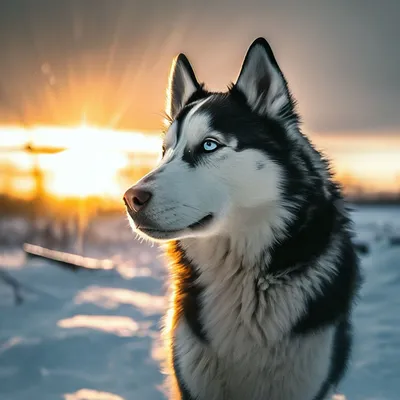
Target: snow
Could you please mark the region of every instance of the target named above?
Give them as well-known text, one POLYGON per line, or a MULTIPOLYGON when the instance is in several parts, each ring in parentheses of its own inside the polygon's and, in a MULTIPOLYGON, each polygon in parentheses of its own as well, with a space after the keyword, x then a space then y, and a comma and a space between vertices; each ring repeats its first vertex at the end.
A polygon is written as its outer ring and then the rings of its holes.
MULTIPOLYGON (((21 283, 23 302, 16 306, 11 288, 0 280, 0 398, 7 400, 39 399, 44 400, 160 400, 166 398, 163 392, 164 377, 159 369, 164 353, 159 341, 162 317, 167 305, 168 280, 162 254, 157 247, 135 240, 125 218, 104 218, 92 227, 91 239, 85 251, 86 256, 112 259, 117 267, 111 270, 88 271, 82 270, 74 272, 49 262, 36 259, 26 260, 20 250, 9 246, 0 251, 0 268, 21 283)), ((400 233, 400 207, 356 207, 353 213, 358 241, 369 244, 370 252, 361 257, 366 280, 355 313, 355 348, 351 367, 340 389, 347 400, 397 400, 400 387, 400 295, 398 290, 400 283, 400 247, 391 246, 389 238, 400 233)), ((23 221, 8 222, 16 234, 23 232, 23 221)))

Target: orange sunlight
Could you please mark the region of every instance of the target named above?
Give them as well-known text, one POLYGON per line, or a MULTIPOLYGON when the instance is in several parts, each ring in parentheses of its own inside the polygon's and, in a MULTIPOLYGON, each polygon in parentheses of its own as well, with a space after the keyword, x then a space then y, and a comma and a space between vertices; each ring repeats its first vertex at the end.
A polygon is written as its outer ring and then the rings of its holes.
MULTIPOLYGON (((9 190, 19 194, 32 192, 34 187, 33 176, 33 169, 35 165, 43 172, 45 191, 60 198, 85 198, 89 196, 97 196, 112 199, 119 199, 127 184, 133 184, 148 169, 154 166, 159 156, 161 138, 159 134, 117 130, 93 126, 83 123, 79 126, 63 127, 49 127, 39 126, 27 129, 19 127, 0 127, 0 164, 3 170, 2 176, 10 180, 7 176, 8 170, 14 173, 12 183, 8 183, 9 190), (125 172, 126 183, 121 182, 121 171, 125 172), (35 151, 27 151, 26 144, 30 144, 35 151), (9 148, 13 151, 1 151, 9 148), (8 169, 2 167, 6 165, 8 169)), ((394 133, 377 135, 347 133, 346 135, 335 134, 327 135, 309 134, 313 141, 331 160, 337 176, 345 183, 355 183, 369 191, 398 192, 400 187, 400 140, 394 133)), ((4 183, 0 190, 5 190, 4 183)))
POLYGON ((363 134, 355 135, 350 132, 345 134, 329 135, 310 135, 318 148, 323 150, 330 160, 339 179, 348 175, 365 189, 375 192, 377 191, 396 192, 400 191, 400 138, 396 132, 383 132, 379 135, 369 134, 363 134))
MULTIPOLYGON (((36 158, 40 168, 46 176, 45 187, 48 192, 62 198, 75 197, 99 196, 113 198, 120 197, 122 189, 118 181, 118 172, 128 167, 133 157, 134 165, 151 167, 156 162, 160 149, 160 139, 159 135, 127 131, 120 131, 81 124, 76 127, 37 127, 27 130, 19 128, 0 127, 0 142, 2 147, 16 150, 5 155, 0 153, 1 159, 10 161, 18 168, 28 173, 32 169, 36 158), (29 142, 33 147, 39 149, 35 159, 22 148, 29 142), (53 148, 60 150, 51 154, 53 148), (46 151, 50 154, 40 153, 46 151)), ((14 185, 17 192, 21 190, 32 188, 25 181, 18 179, 14 185)))
POLYGON ((139 325, 132 318, 124 316, 96 315, 75 315, 75 316, 58 321, 57 325, 62 328, 71 329, 83 328, 96 330, 114 334, 121 337, 127 337, 134 336, 139 329, 139 325))
POLYGON ((64 396, 64 400, 124 400, 124 398, 118 395, 108 392, 101 391, 90 389, 79 389, 77 392, 73 393, 65 394, 64 396))

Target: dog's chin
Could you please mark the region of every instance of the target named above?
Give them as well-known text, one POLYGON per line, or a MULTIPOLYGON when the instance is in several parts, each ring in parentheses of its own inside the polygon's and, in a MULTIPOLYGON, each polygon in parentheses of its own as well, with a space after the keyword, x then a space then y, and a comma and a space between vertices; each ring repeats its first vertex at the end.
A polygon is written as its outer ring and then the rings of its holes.
POLYGON ((136 228, 135 230, 139 235, 143 236, 148 239, 159 242, 164 242, 168 241, 181 239, 187 236, 187 229, 172 231, 165 231, 161 230, 149 229, 141 227, 142 228, 136 228))
POLYGON ((200 220, 180 229, 171 230, 169 229, 165 229, 159 226, 155 227, 141 226, 135 224, 134 229, 136 232, 145 237, 155 241, 168 241, 182 239, 188 237, 193 237, 207 229, 213 220, 213 214, 208 214, 200 220))

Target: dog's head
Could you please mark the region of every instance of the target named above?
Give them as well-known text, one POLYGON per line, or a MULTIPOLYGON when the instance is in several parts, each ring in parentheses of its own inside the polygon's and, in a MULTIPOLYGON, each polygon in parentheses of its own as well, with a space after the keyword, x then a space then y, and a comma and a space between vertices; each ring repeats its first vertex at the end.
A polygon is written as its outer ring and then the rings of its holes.
POLYGON ((136 230, 146 236, 156 240, 168 240, 188 237, 226 234, 273 214, 285 204, 290 204, 290 198, 300 197, 296 184, 309 172, 307 162, 298 153, 300 142, 305 140, 297 128, 297 114, 284 77, 267 42, 260 37, 250 47, 244 60, 237 82, 224 93, 209 92, 199 83, 187 58, 182 53, 174 60, 170 75, 167 100, 167 112, 171 122, 164 135, 162 159, 157 167, 124 193, 124 200, 136 230))

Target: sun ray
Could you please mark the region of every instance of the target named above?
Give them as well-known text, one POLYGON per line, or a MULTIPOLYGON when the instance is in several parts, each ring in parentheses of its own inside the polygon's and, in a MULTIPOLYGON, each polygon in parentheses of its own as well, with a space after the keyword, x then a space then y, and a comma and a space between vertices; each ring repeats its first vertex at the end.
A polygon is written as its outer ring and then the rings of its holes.
MULTIPOLYGON (((118 178, 120 172, 131 164, 131 170, 146 168, 150 169, 157 161, 160 145, 160 137, 155 134, 146 134, 139 132, 121 131, 93 126, 88 123, 84 113, 81 124, 74 127, 63 127, 39 126, 26 130, 22 128, 0 128, 1 148, 11 150, 7 152, 0 152, 0 162, 13 164, 19 170, 24 171, 24 177, 29 179, 29 172, 33 167, 33 158, 25 149, 28 141, 33 149, 37 149, 37 159, 41 170, 45 176, 45 183, 46 189, 50 194, 64 198, 70 197, 83 198, 90 196, 99 196, 107 198, 120 198, 124 190, 118 178), (61 149, 51 155, 52 149, 61 149)), ((131 184, 140 177, 133 173, 131 184)), ((15 180, 23 183, 22 176, 17 176, 15 180)), ((21 184, 11 186, 21 190, 21 184)))

